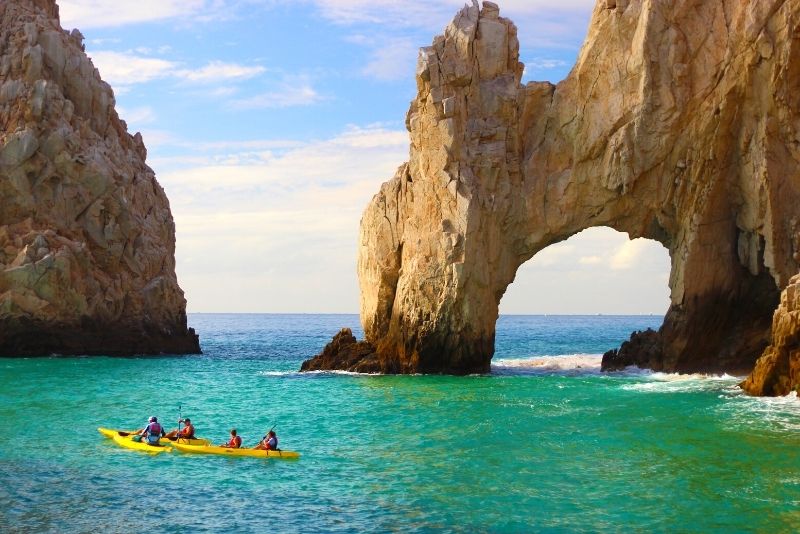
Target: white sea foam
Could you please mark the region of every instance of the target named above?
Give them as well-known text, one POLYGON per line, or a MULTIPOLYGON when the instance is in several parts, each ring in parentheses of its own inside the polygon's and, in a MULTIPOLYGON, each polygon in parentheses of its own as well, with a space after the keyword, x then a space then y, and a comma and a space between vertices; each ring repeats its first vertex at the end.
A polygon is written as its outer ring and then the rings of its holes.
POLYGON ((622 388, 628 390, 657 393, 674 392, 686 392, 716 390, 727 390, 731 388, 736 388, 742 377, 737 377, 726 374, 718 375, 697 373, 691 374, 685 374, 654 372, 643 374, 648 380, 631 384, 626 384, 622 388))
POLYGON ((772 423, 776 428, 795 432, 800 431, 800 403, 796 392, 790 392, 787 396, 775 397, 754 397, 746 395, 740 388, 727 392, 727 397, 734 401, 723 405, 719 410, 728 415, 736 426, 753 426, 757 420, 760 426, 765 422, 772 423))
POLYGON ((491 368, 492 374, 503 375, 538 375, 559 374, 563 375, 600 374, 602 358, 602 354, 572 354, 574 355, 542 356, 520 359, 500 359, 493 361, 491 368))
POLYGON ((627 383, 621 387, 625 389, 647 392, 670 392, 708 390, 735 388, 742 378, 729 375, 663 373, 631 366, 619 371, 601 373, 602 354, 573 354, 569 355, 540 356, 518 359, 503 359, 495 360, 492 365, 492 373, 496 375, 549 375, 576 376, 591 375, 608 377, 639 378, 633 383, 627 383))
POLYGON ((306 371, 302 372, 298 371, 259 371, 257 374, 261 376, 278 377, 297 377, 337 375, 350 376, 383 376, 378 373, 361 373, 339 370, 315 370, 313 371, 306 371))

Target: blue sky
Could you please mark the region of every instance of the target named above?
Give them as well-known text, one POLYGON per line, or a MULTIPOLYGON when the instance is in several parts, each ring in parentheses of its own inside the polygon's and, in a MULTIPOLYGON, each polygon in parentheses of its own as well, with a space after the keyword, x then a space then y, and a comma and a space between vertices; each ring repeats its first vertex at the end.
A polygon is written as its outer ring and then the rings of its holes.
MULTIPOLYGON (((63 27, 82 29, 89 55, 115 91, 118 110, 132 132, 142 131, 148 150, 148 161, 169 196, 176 222, 178 275, 192 311, 291 312, 358 312, 356 268, 358 225, 363 207, 408 155, 408 139, 404 127, 405 114, 415 91, 414 70, 418 47, 429 45, 464 3, 459 1, 315 0, 284 2, 273 0, 59 0, 63 27)), ((500 306, 504 313, 661 313, 667 308, 668 257, 658 244, 635 241, 609 230, 594 229, 544 251, 523 267, 500 306)), ((501 13, 517 23, 526 80, 561 80, 571 69, 586 31, 594 0, 511 0, 500 3, 501 13)))

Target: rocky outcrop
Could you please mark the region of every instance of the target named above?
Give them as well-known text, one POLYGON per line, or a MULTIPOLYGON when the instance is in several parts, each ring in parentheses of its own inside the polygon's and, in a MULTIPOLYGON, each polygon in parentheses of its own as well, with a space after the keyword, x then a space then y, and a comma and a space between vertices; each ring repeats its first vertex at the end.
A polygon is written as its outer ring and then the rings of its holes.
POLYGON ((350 371, 361 373, 392 373, 394 370, 383 367, 385 362, 378 358, 374 347, 366 341, 357 341, 350 328, 343 328, 325 347, 321 353, 313 359, 303 362, 301 371, 308 371, 327 370, 339 368, 345 368, 350 371))
POLYGON ((795 275, 782 293, 780 305, 773 316, 772 329, 772 342, 759 359, 751 375, 740 385, 749 394, 761 396, 784 396, 795 390, 800 395, 800 275, 795 275))
POLYGON ((23 356, 55 353, 76 354, 199 353, 198 337, 186 326, 185 299, 175 276, 175 231, 168 201, 150 168, 145 164, 146 152, 141 135, 129 136, 125 123, 116 115, 114 95, 85 54, 80 31, 65 32, 59 25, 58 8, 54 0, 18 0, 0 3, 0 356, 23 356))
POLYGON ((663 243, 671 255, 671 305, 659 333, 658 354, 647 354, 649 364, 673 372, 748 370, 769 342, 770 317, 800 258, 800 113, 796 96, 800 88, 800 0, 766 0, 757 2, 686 0, 666 2, 621 0, 597 2, 584 46, 570 75, 558 84, 521 82, 516 28, 490 1, 465 7, 431 46, 421 49, 417 71, 417 94, 406 119, 411 138, 410 159, 367 205, 361 224, 358 268, 361 291, 361 318, 366 337, 386 367, 408 372, 474 373, 489 370, 499 302, 519 267, 544 248, 589 227, 604 226, 663 243))
POLYGON ((658 332, 651 329, 634 332, 629 341, 623 342, 620 348, 606 352, 603 356, 601 368, 602 371, 619 371, 631 366, 661 371, 663 363, 663 347, 661 337, 658 332))

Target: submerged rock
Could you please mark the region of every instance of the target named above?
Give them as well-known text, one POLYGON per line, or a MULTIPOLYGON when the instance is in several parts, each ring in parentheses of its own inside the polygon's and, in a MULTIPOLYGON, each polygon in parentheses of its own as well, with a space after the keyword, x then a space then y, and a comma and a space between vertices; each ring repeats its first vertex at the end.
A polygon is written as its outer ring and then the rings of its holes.
POLYGON ((65 32, 59 25, 58 8, 54 0, 18 0, 0 3, 0 356, 78 354, 199 353, 198 336, 186 325, 185 300, 175 275, 175 231, 169 203, 152 170, 145 163, 146 151, 139 134, 131 136, 115 111, 114 94, 85 54, 80 31, 65 32))
POLYGON ((465 7, 431 46, 421 49, 416 74, 418 92, 405 119, 411 138, 409 159, 369 202, 361 221, 358 265, 362 325, 383 366, 407 372, 487 372, 493 353, 498 304, 520 265, 545 248, 589 227, 603 226, 658 241, 669 250, 671 302, 663 327, 645 344, 632 341, 631 347, 648 346, 646 365, 673 372, 748 371, 769 342, 770 320, 781 290, 800 267, 800 114, 795 99, 800 90, 800 3, 783 1, 657 2, 597 2, 584 46, 570 75, 557 85, 536 82, 520 85, 523 66, 519 59, 516 27, 490 1, 465 7))

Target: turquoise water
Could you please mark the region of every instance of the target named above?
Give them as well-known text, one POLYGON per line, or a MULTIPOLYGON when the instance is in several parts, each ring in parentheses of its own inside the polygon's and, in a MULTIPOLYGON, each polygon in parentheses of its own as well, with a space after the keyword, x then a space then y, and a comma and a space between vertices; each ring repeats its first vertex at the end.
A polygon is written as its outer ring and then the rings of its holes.
POLYGON ((157 525, 175 532, 253 532, 271 528, 276 532, 445 531, 607 531, 794 532, 800 520, 800 402, 797 398, 753 399, 740 394, 734 377, 676 376, 633 371, 601 375, 598 354, 619 344, 632 330, 658 326, 661 317, 502 317, 498 325, 497 348, 492 375, 463 377, 413 376, 393 377, 295 373, 301 361, 319 350, 342 325, 360 333, 356 316, 292 315, 191 315, 190 322, 200 333, 205 355, 197 357, 0 359, 0 532, 129 532, 157 525), (303 453, 297 461, 161 454, 153 456, 119 448, 96 432, 96 426, 141 427, 150 414, 168 422, 178 419, 178 407, 194 420, 199 434, 222 442, 233 425, 250 445, 275 423, 282 447, 303 453))

